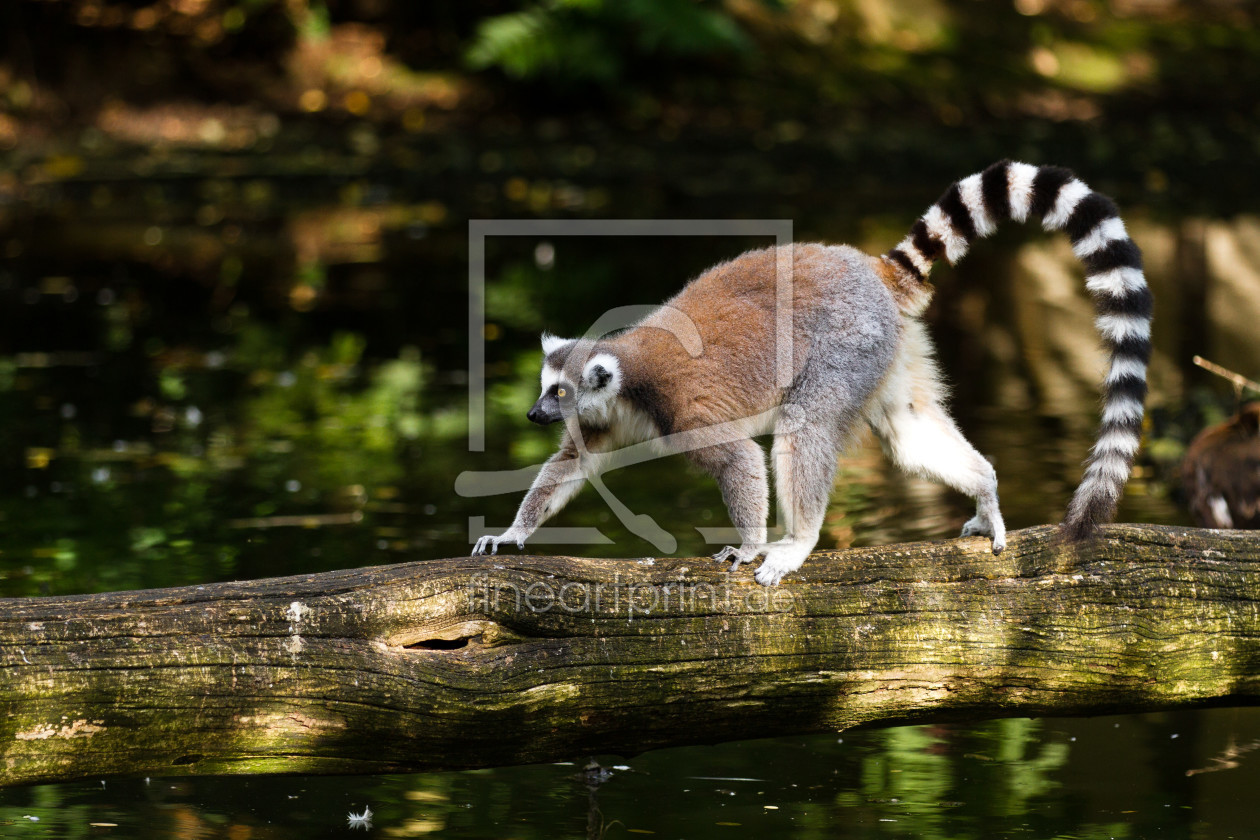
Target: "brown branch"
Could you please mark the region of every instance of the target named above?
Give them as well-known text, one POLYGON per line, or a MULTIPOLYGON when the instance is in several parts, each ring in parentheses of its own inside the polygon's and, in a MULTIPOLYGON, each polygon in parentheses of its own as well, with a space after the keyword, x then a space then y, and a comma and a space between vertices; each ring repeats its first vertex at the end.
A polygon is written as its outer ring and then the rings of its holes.
POLYGON ((1212 362, 1196 354, 1193 358, 1194 364, 1229 381, 1233 385, 1239 400, 1243 390, 1248 389, 1260 393, 1260 384, 1241 375, 1229 369, 1212 362))

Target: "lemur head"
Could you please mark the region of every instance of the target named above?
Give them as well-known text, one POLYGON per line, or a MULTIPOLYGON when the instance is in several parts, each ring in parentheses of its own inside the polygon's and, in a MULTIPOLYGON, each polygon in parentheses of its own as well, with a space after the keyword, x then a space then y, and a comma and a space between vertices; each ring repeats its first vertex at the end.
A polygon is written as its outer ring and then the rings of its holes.
POLYGON ((540 425, 547 425, 572 414, 587 425, 602 426, 607 424, 609 411, 622 386, 621 366, 616 356, 596 342, 563 339, 544 333, 542 337, 544 360, 541 375, 541 396, 528 413, 528 419, 540 425))

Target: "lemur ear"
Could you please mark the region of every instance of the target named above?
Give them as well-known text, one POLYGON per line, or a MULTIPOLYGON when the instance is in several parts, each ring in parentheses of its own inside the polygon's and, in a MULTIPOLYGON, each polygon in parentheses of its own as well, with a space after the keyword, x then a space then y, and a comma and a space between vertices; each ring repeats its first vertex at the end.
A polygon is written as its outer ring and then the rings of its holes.
POLYGON ((587 380, 592 390, 600 390, 604 388, 613 375, 602 365, 596 364, 588 371, 587 380))
POLYGON ((541 343, 544 355, 549 355, 554 351, 559 349, 568 344, 572 343, 575 339, 564 339, 549 333, 544 332, 541 336, 541 343))
POLYGON ((604 389, 616 380, 619 374, 619 365, 616 358, 608 354, 601 353, 590 360, 586 366, 583 378, 587 388, 591 391, 599 391, 604 389))

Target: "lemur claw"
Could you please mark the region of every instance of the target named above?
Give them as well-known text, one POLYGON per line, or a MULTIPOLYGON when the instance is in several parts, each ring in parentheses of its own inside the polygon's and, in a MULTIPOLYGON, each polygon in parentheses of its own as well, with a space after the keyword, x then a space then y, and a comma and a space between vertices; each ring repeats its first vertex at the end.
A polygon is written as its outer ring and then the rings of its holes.
POLYGON ((760 552, 756 547, 742 546, 738 548, 731 546, 726 546, 714 555, 713 559, 719 562, 733 560, 732 564, 729 569, 731 573, 736 572, 742 564, 754 561, 760 552))
POLYGON ((998 513, 996 524, 992 517, 978 514, 963 526, 961 537, 978 536, 991 537, 992 554, 999 554, 1004 550, 1006 542, 1005 526, 998 513))
POLYGON ((497 556, 497 550, 500 544, 514 542, 518 548, 523 550, 525 542, 525 537, 514 537, 510 530, 499 536, 485 535, 478 539, 471 552, 471 556, 483 555, 487 553, 497 556))

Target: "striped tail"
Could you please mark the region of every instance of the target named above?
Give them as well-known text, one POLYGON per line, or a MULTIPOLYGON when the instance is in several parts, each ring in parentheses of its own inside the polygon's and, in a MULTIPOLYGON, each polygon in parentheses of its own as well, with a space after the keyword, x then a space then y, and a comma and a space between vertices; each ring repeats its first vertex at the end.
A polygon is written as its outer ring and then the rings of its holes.
POLYGON ((1114 201, 1088 188, 1067 169, 1002 161, 954 184, 912 227, 908 237, 882 257, 897 269, 904 284, 919 283, 924 290, 920 305, 926 305, 928 289, 925 282, 934 262, 944 256, 952 265, 964 257, 973 239, 990 235, 1001 221, 1039 219, 1046 231, 1065 230, 1086 270, 1086 286, 1093 297, 1098 315, 1096 323, 1111 357, 1103 388, 1103 410, 1098 436, 1087 460, 1084 476, 1069 505, 1062 527, 1070 539, 1083 539, 1113 517, 1140 442, 1144 398, 1147 392, 1146 369, 1151 351, 1152 296, 1144 278, 1140 248, 1129 238, 1114 201))

